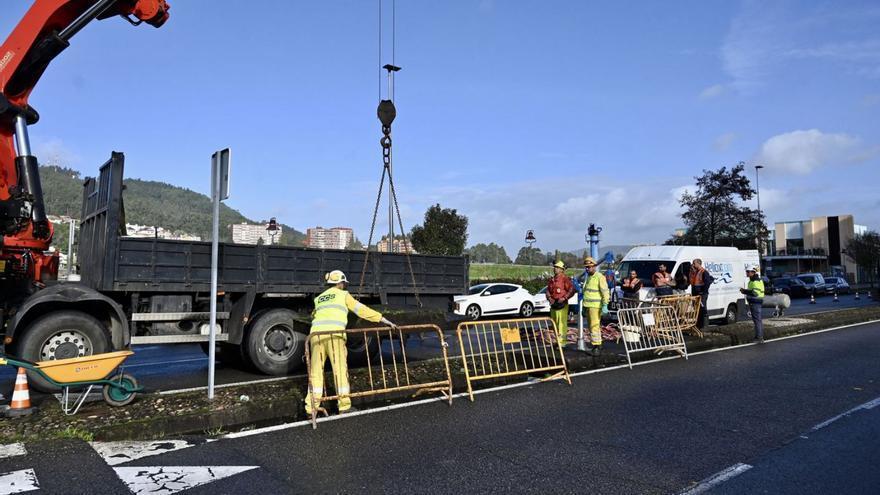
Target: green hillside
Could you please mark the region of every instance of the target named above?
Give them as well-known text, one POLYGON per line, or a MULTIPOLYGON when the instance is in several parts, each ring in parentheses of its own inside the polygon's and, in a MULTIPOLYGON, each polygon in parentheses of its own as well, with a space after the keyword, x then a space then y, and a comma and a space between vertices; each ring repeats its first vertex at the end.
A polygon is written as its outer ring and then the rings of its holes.
MULTIPOLYGON (((124 205, 127 223, 162 227, 167 230, 183 232, 200 236, 203 240, 210 238, 212 212, 210 198, 202 194, 183 188, 160 182, 135 179, 125 179, 124 205)), ((83 177, 77 171, 55 166, 40 166, 40 172, 47 211, 51 215, 63 215, 79 218, 81 210, 83 177)), ((244 222, 251 223, 265 223, 265 219, 258 222, 247 218, 239 212, 221 204, 221 226, 244 222)), ((306 235, 282 223, 283 234, 279 242, 284 245, 302 245, 306 235)), ((66 250, 66 228, 58 226, 53 245, 66 250)), ((229 228, 221 228, 221 240, 230 241, 229 228)))

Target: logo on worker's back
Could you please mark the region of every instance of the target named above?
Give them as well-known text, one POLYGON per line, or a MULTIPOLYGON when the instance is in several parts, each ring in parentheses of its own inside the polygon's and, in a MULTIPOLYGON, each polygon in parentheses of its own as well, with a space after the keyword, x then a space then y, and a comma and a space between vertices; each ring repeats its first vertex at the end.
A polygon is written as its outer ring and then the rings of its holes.
POLYGON ((715 283, 722 283, 727 284, 733 282, 733 265, 730 263, 721 263, 708 262, 704 266, 707 271, 715 278, 715 283))

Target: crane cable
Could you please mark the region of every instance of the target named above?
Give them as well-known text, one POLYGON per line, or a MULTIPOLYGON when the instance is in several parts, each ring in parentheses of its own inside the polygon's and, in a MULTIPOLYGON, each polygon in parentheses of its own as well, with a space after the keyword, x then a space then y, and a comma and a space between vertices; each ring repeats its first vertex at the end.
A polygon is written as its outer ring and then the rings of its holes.
MULTIPOLYGON (((386 175, 389 183, 390 199, 393 205, 400 231, 404 238, 403 249, 405 255, 414 293, 418 307, 422 306, 410 255, 410 251, 401 216, 392 174, 392 152, 391 125, 396 115, 396 109, 391 99, 392 95, 388 94, 389 100, 382 100, 381 96, 382 82, 381 72, 380 71, 379 86, 379 93, 380 103, 377 110, 377 114, 382 124, 382 130, 383 136, 380 140, 383 156, 383 167, 374 210, 357 296, 361 297, 369 261, 370 249, 374 233, 386 175)), ((396 0, 392 0, 392 64, 382 67, 389 71, 389 77, 393 83, 392 72, 400 69, 394 65, 396 46, 396 0)), ((382 49, 382 0, 378 0, 379 12, 378 20, 379 30, 378 37, 379 53, 379 63, 381 67, 382 49)), ((394 240, 392 236, 388 239, 389 251, 393 251, 394 240)), ((374 275, 374 285, 376 280, 374 275)))

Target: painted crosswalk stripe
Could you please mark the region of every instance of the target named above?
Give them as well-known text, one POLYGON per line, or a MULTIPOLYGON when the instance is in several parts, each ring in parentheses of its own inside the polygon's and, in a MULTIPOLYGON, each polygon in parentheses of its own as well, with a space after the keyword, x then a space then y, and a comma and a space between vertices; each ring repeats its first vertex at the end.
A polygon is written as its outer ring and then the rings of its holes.
POLYGON ((0 495, 6 495, 31 491, 39 489, 39 484, 35 473, 33 469, 27 469, 0 474, 0 495))
POLYGON ((151 456, 163 454, 193 446, 194 444, 184 440, 165 440, 163 441, 126 441, 104 442, 89 442, 92 447, 105 461, 108 465, 113 466, 125 463, 133 460, 151 456))
POLYGON ((116 474, 128 487, 133 494, 168 495, 209 483, 247 471, 255 469, 260 466, 149 466, 145 467, 115 467, 116 474))
POLYGON ((9 444, 0 445, 0 459, 11 457, 19 456, 28 454, 23 443, 13 443, 9 444))

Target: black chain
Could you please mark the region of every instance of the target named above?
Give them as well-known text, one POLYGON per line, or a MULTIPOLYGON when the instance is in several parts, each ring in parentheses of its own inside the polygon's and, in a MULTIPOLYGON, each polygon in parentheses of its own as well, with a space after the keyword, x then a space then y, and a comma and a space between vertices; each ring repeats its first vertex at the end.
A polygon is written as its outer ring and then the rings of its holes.
POLYGON ((368 265, 370 247, 372 243, 377 216, 382 194, 386 172, 389 170, 387 164, 383 169, 374 210, 368 242, 365 252, 365 258, 362 271, 357 296, 359 298, 361 297, 364 283, 366 270, 368 265))

